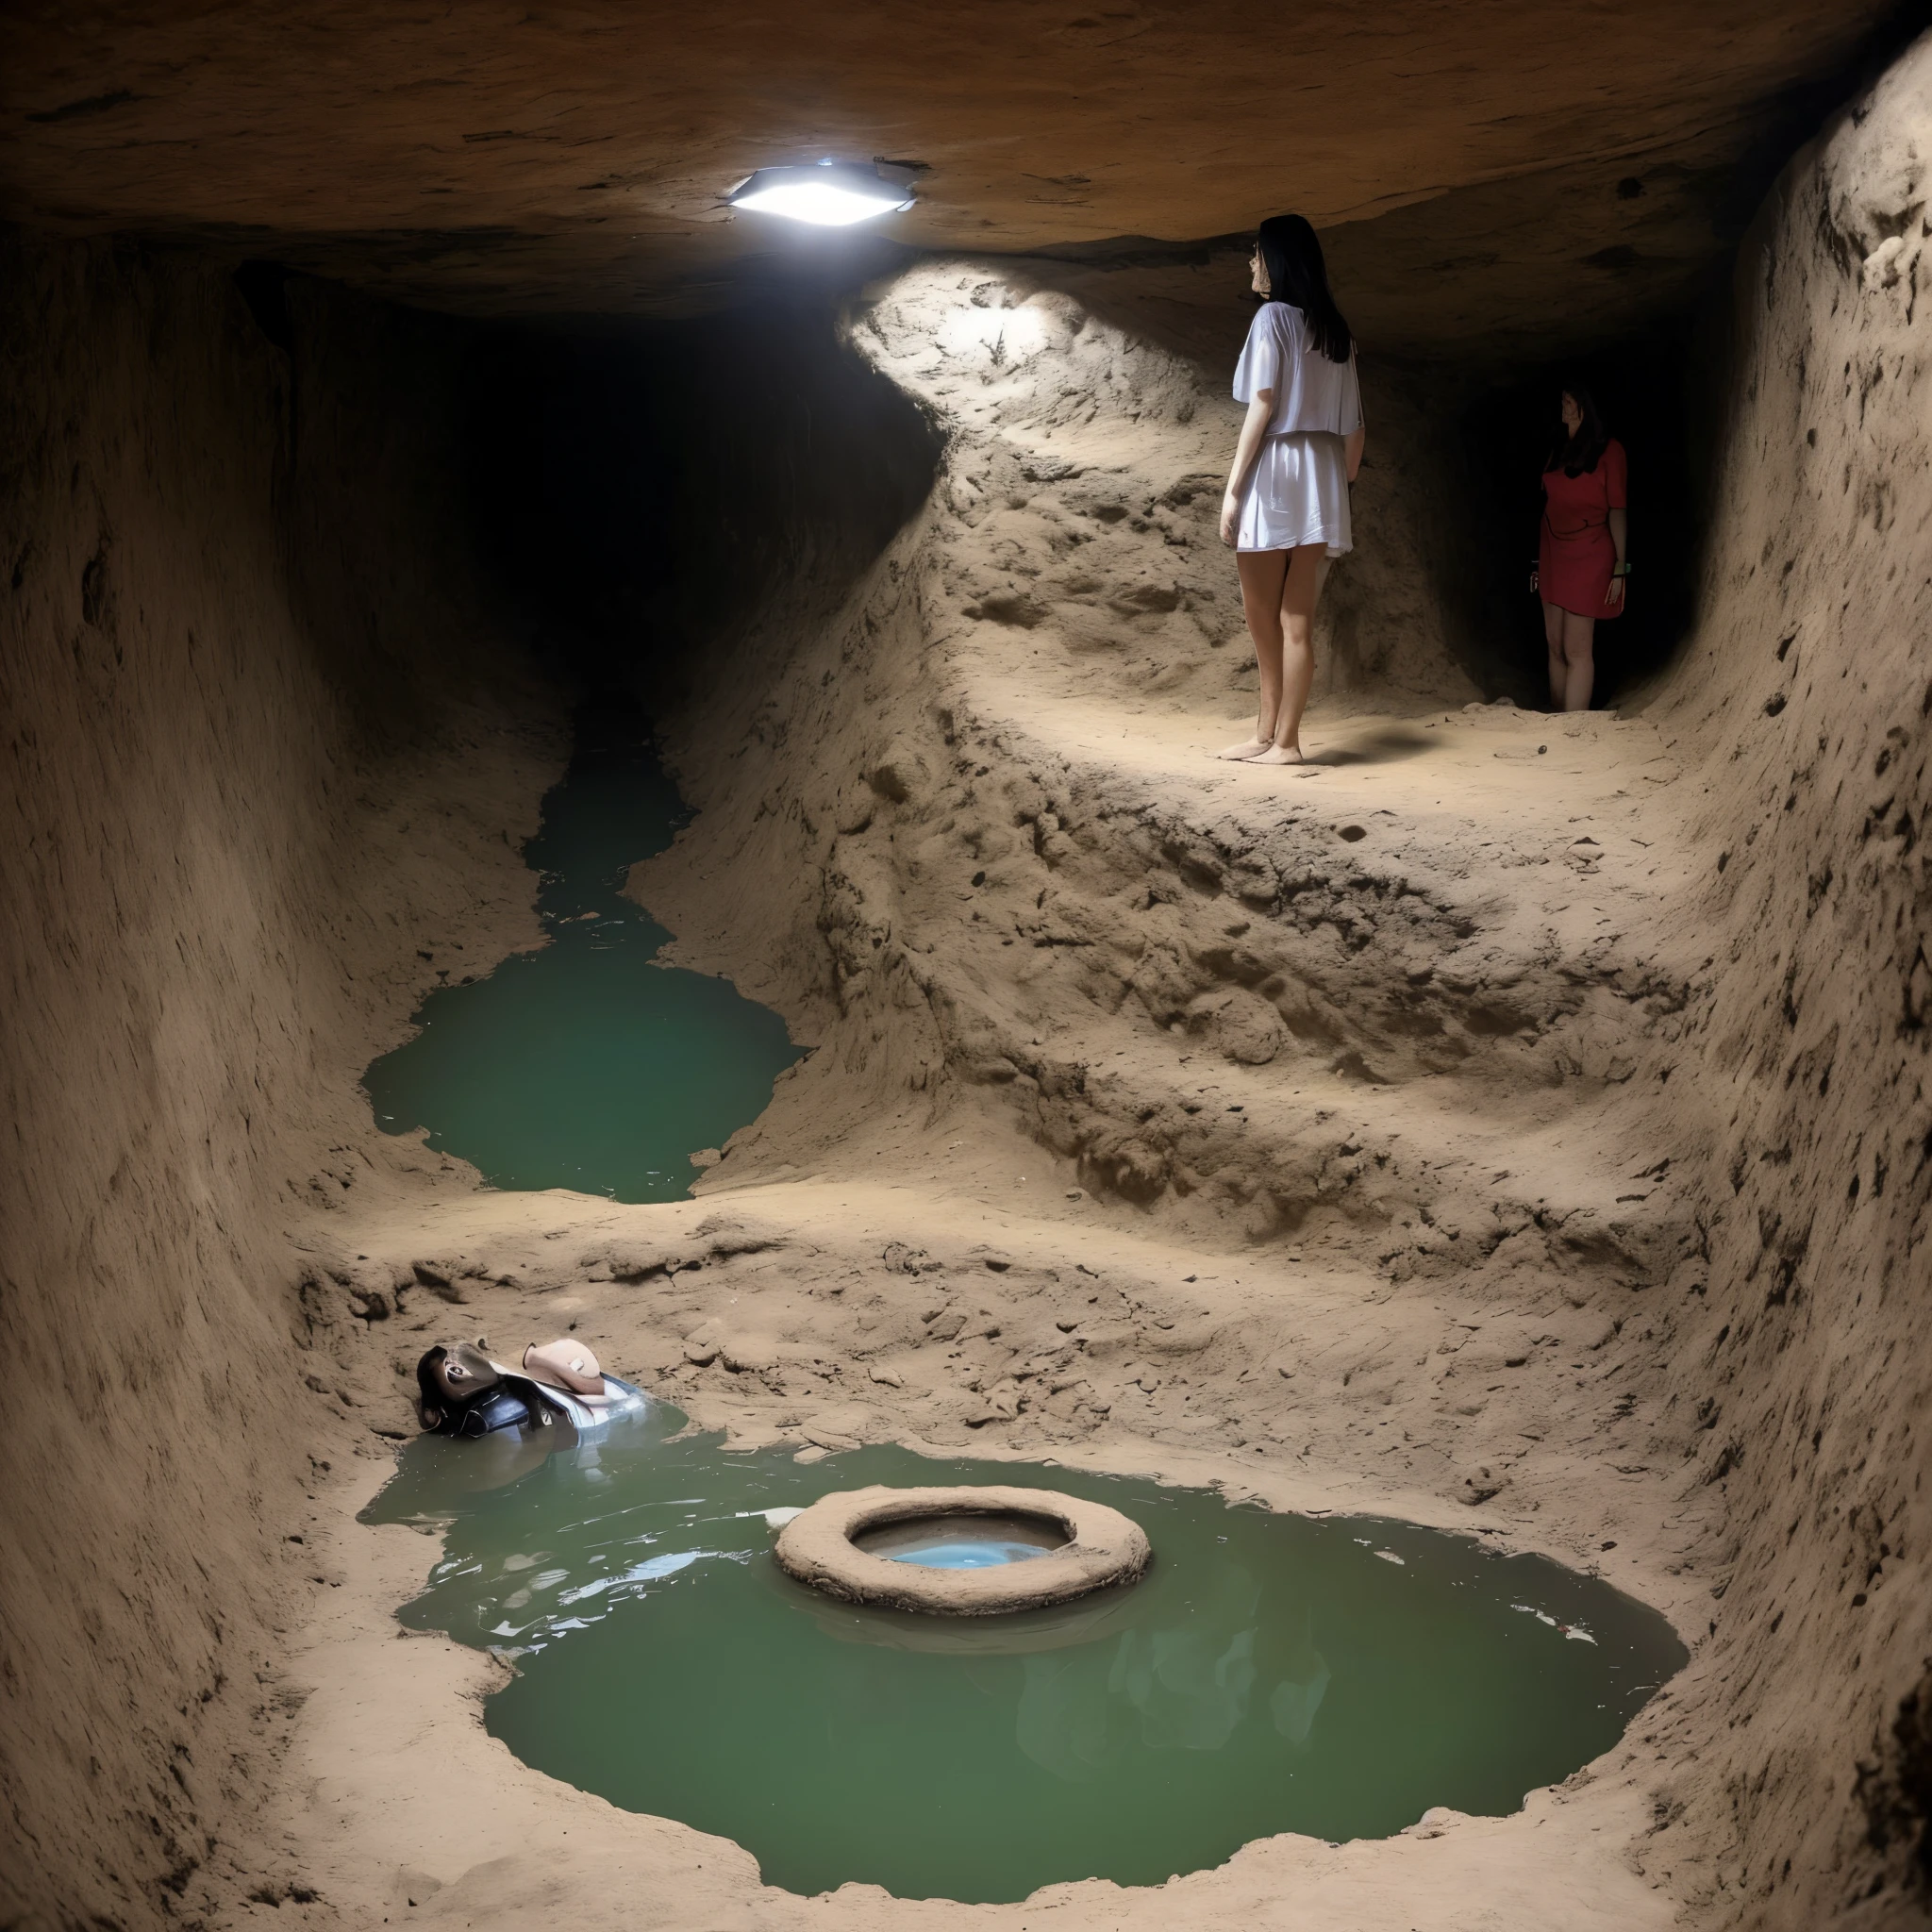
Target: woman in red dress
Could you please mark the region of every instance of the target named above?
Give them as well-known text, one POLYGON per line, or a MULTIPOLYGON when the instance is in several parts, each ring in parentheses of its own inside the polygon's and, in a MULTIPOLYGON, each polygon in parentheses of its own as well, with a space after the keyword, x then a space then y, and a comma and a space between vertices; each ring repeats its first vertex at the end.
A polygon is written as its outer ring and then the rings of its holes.
POLYGON ((1593 679, 1593 640, 1596 622, 1623 613, 1627 575, 1626 462, 1624 447, 1606 433, 1588 388, 1571 383, 1561 394, 1561 428, 1542 475, 1543 503, 1538 558, 1530 587, 1541 598, 1548 651, 1551 708, 1581 711, 1590 708, 1593 679))

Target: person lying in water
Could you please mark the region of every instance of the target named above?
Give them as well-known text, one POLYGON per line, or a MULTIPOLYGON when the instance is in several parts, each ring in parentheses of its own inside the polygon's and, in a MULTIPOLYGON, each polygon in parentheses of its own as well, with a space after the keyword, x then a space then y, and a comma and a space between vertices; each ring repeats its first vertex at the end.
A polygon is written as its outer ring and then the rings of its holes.
POLYGON ((567 1336, 525 1348, 518 1369, 491 1358, 482 1341, 435 1343, 420 1357, 417 1368, 419 1419, 425 1431, 472 1439, 526 1426, 546 1430, 560 1423, 574 1425, 578 1438, 621 1416, 642 1412, 646 1399, 633 1384, 605 1374, 591 1350, 567 1336))
POLYGON ((1233 395, 1247 407, 1222 509, 1220 538, 1236 550, 1243 608, 1260 671, 1260 705, 1254 736, 1217 754, 1221 758, 1261 764, 1302 763, 1299 728, 1314 678, 1312 622, 1327 561, 1352 548, 1349 488, 1359 472, 1365 439, 1353 338, 1328 287, 1324 256, 1313 227, 1305 218, 1289 214, 1262 222, 1251 263, 1251 288, 1261 302, 1237 367, 1233 395))

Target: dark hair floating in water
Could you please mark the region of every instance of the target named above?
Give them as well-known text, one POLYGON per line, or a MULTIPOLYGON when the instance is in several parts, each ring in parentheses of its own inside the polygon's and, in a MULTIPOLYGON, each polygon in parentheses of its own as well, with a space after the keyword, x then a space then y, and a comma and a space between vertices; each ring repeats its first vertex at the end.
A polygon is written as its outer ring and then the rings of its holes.
POLYGON ((1560 466, 1569 476, 1594 471, 1609 439, 1590 388, 1579 382, 1563 382, 1557 399, 1566 394, 1575 401, 1582 418, 1575 436, 1570 436, 1559 424, 1544 469, 1546 473, 1560 466))
POLYGON ((1312 225, 1301 215, 1281 215, 1262 221, 1257 237, 1270 292, 1264 300, 1283 302, 1304 311, 1316 347, 1333 362, 1347 362, 1353 348, 1353 335, 1330 291, 1323 251, 1312 225))

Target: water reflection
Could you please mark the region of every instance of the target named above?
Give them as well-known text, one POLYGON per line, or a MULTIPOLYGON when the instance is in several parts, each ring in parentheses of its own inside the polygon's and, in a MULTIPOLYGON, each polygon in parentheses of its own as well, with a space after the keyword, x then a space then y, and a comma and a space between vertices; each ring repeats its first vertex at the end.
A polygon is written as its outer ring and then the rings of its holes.
POLYGON ((1127 1629, 1105 1648, 1024 1657, 1015 1732, 1018 1748, 1033 1762, 1068 1782, 1086 1782, 1117 1761, 1131 1743, 1148 1751, 1216 1751, 1226 1745, 1261 1697, 1275 1733, 1296 1747, 1306 1746, 1331 1677, 1326 1660, 1313 1643, 1311 1613, 1304 1607, 1298 1621, 1261 1618, 1261 1587, 1243 1568, 1230 1564, 1203 1610, 1202 1627, 1127 1629))
POLYGON ((1332 1678, 1327 1662, 1313 1641, 1311 1620, 1305 1612, 1301 1628, 1284 1644, 1283 1675, 1270 1694, 1270 1716, 1275 1732, 1297 1749, 1309 1743, 1314 1722, 1332 1678))

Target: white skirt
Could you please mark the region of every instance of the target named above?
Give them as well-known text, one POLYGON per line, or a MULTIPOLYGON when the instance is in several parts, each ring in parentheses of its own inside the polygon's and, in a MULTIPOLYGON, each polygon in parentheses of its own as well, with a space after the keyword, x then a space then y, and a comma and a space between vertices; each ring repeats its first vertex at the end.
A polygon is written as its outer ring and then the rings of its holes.
POLYGON ((1324 544, 1328 558, 1338 558, 1353 547, 1344 438, 1326 432, 1291 432, 1265 439, 1242 497, 1235 544, 1239 551, 1277 551, 1316 543, 1324 544))

